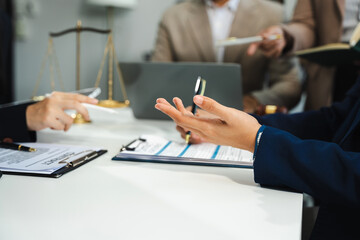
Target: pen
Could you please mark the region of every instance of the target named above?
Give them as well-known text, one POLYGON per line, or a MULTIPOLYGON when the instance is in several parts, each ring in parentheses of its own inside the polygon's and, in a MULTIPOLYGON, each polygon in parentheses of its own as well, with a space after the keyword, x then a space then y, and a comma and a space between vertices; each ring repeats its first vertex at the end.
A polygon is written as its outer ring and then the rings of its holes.
POLYGON ((86 107, 88 109, 92 109, 101 111, 106 112, 113 114, 119 114, 118 112, 112 109, 110 109, 96 105, 86 103, 82 103, 82 105, 86 107))
MULTIPOLYGON (((107 112, 113 114, 117 114, 119 113, 114 110, 110 109, 96 105, 84 103, 82 103, 82 105, 89 109, 99 110, 102 111, 107 112)), ((88 97, 92 98, 96 98, 101 92, 101 90, 100 88, 96 88, 93 92, 88 95, 88 97)))
MULTIPOLYGON (((197 79, 195 87, 194 96, 196 95, 200 95, 203 96, 205 91, 206 84, 206 80, 203 79, 199 76, 197 79)), ((186 134, 185 140, 188 145, 190 139, 191 133, 189 130, 186 134)), ((191 111, 193 115, 195 115, 197 107, 197 105, 193 102, 192 106, 192 110, 191 111)))
POLYGON ((21 144, 10 143, 4 142, 0 142, 0 148, 10 149, 15 150, 31 152, 35 152, 36 150, 37 149, 33 148, 21 145, 21 144))
MULTIPOLYGON (((117 114, 119 113, 114 110, 99 106, 91 104, 86 103, 82 103, 82 105, 88 109, 92 109, 107 112, 113 114, 117 114)), ((91 98, 95 98, 101 93, 101 89, 100 88, 96 88, 87 96, 91 98)), ((49 93, 44 95, 47 97, 50 97, 51 95, 51 93, 49 93)), ((82 91, 89 90, 93 90, 91 89, 85 89, 82 91)))
POLYGON ((269 37, 265 38, 264 38, 261 36, 256 36, 244 38, 235 38, 235 37, 217 41, 216 46, 217 47, 221 47, 237 45, 253 43, 258 42, 260 42, 264 40, 276 40, 281 38, 281 35, 270 35, 269 37))
POLYGON ((88 97, 92 98, 96 98, 101 92, 101 89, 100 88, 96 88, 95 90, 88 95, 88 97))
MULTIPOLYGON (((70 93, 77 93, 81 94, 86 95, 90 92, 91 93, 87 96, 93 98, 94 98, 98 96, 101 92, 101 90, 98 86, 97 88, 88 88, 75 91, 71 91, 70 93)), ((45 99, 46 97, 50 97, 52 93, 47 93, 47 94, 40 96, 35 96, 31 99, 34 101, 41 101, 45 99)), ((18 101, 18 103, 22 103, 23 101, 18 101)), ((28 102, 29 101, 24 101, 26 102, 28 102)))
MULTIPOLYGON (((83 94, 88 92, 91 91, 90 95, 89 93, 88 96, 88 97, 92 98, 96 98, 101 92, 101 90, 98 86, 98 88, 91 88, 83 89, 78 91, 70 92, 72 93, 76 93, 83 94)), ((46 92, 45 97, 49 97, 53 94, 51 93, 47 93, 46 92)))

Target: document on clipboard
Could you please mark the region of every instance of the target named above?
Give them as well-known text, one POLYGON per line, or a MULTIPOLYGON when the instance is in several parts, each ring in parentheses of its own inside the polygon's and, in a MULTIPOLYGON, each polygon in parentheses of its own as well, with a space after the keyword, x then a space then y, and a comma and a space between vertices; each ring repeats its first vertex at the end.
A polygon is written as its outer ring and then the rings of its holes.
POLYGON ((116 156, 112 158, 114 160, 133 161, 150 162, 183 164, 198 165, 232 167, 253 168, 253 155, 251 152, 228 146, 215 145, 210 143, 192 144, 186 144, 185 141, 172 141, 162 137, 150 135, 143 135, 122 148, 120 152, 116 156))
POLYGON ((40 143, 23 143, 23 145, 36 149, 34 152, 28 152, 6 149, 0 148, 0 170, 5 174, 27 175, 36 176, 54 177, 56 178, 90 161, 107 152, 108 151, 98 148, 93 148, 81 146, 60 145, 40 143))

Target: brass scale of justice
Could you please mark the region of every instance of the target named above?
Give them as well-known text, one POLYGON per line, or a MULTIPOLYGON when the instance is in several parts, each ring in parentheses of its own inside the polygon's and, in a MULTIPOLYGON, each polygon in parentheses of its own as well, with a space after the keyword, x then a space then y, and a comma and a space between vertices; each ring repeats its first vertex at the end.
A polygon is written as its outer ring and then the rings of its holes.
MULTIPOLYGON (((102 100, 97 104, 100 106, 110 108, 118 108, 127 107, 130 105, 130 101, 128 100, 124 82, 115 51, 113 40, 112 31, 110 30, 105 30, 87 27, 82 27, 81 21, 79 20, 76 27, 64 30, 60 32, 53 33, 49 33, 48 47, 45 56, 44 56, 39 74, 32 96, 33 101, 40 101, 44 99, 44 96, 36 96, 37 91, 43 75, 47 61, 49 61, 50 75, 50 82, 52 91, 56 90, 55 87, 54 64, 57 73, 60 86, 63 92, 64 91, 64 87, 60 71, 59 62, 55 50, 53 40, 54 37, 59 37, 71 33, 76 33, 76 90, 80 91, 80 34, 85 31, 103 34, 107 34, 108 37, 103 56, 97 76, 95 84, 95 89, 99 86, 105 63, 108 54, 108 63, 109 67, 108 72, 108 100, 102 100), (115 60, 116 69, 124 101, 120 102, 113 99, 113 68, 114 62, 115 60)), ((71 115, 74 119, 74 123, 89 123, 78 113, 71 115)))

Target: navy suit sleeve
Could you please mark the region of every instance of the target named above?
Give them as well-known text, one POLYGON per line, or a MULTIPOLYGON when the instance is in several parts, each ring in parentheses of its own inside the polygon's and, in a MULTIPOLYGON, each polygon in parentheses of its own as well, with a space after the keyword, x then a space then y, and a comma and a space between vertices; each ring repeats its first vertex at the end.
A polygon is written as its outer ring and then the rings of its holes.
POLYGON ((297 114, 274 114, 263 116, 265 117, 253 116, 262 124, 284 130, 302 139, 314 139, 326 141, 330 141, 345 119, 349 114, 360 96, 360 80, 354 86, 347 94, 347 96, 343 102, 333 104, 331 107, 323 108, 318 111, 310 111, 297 114))
POLYGON ((31 142, 36 141, 36 132, 28 130, 26 122, 26 109, 29 104, 22 104, 20 105, 12 106, 8 107, 4 107, 0 108, 0 140, 3 140, 5 138, 11 138, 15 142, 31 142))
POLYGON ((310 194, 323 203, 330 204, 360 207, 360 153, 343 151, 337 144, 316 140, 302 140, 287 132, 270 127, 266 127, 262 135, 256 154, 256 158, 254 162, 254 172, 255 182, 264 185, 282 187, 289 187, 296 190, 310 194))

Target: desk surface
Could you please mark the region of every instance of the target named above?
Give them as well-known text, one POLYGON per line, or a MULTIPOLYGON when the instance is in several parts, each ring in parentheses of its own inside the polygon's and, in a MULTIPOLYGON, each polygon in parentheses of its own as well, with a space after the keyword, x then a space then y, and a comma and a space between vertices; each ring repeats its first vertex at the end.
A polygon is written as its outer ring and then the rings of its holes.
POLYGON ((27 239, 85 239, 89 240, 110 239, 134 240, 143 239, 228 239, 300 239, 301 230, 302 194, 261 188, 253 180, 253 170, 247 169, 127 162, 110 160, 123 145, 142 134, 156 134, 169 137, 179 137, 171 121, 134 120, 130 109, 120 109, 118 115, 99 114, 91 111, 93 123, 73 126, 67 133, 46 130, 38 134, 38 142, 99 146, 108 149, 108 153, 58 179, 4 175, 0 181, 0 239, 12 240, 27 239))

